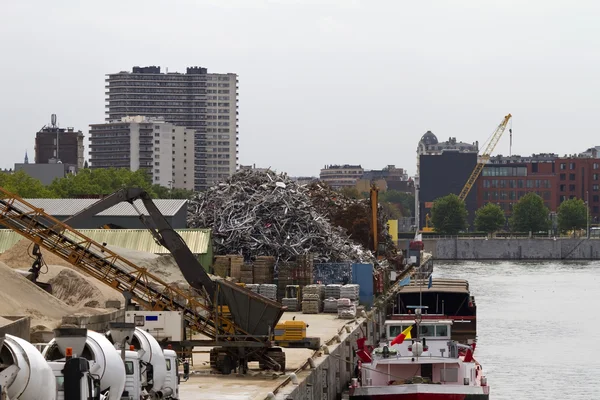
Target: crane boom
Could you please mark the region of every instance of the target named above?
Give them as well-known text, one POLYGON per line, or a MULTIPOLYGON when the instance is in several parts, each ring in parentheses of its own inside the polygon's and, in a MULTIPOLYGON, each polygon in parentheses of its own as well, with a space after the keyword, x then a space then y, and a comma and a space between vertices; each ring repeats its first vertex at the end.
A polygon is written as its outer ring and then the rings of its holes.
POLYGON ((470 176, 459 194, 459 199, 465 202, 465 200, 483 169, 489 160, 493 151, 500 139, 507 126, 512 114, 507 114, 499 125, 491 137, 489 142, 483 152, 470 176))

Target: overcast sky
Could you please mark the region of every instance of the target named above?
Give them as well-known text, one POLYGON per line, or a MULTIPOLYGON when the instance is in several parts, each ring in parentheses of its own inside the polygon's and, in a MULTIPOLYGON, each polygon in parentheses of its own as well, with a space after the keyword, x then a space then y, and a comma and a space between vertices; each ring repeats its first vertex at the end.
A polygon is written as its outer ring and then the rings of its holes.
MULTIPOLYGON (((56 112, 60 126, 89 131, 88 124, 104 122, 105 75, 139 66, 155 65, 184 73, 186 66, 203 66, 214 72, 236 72, 239 76, 240 162, 285 171, 292 175, 317 175, 324 164, 351 163, 375 170, 391 163, 415 173, 417 140, 430 129, 443 141, 452 135, 463 142, 485 141, 507 112, 513 114, 513 154, 530 154, 534 152, 577 153, 600 143, 596 133, 600 87, 600 1, 481 1, 469 1, 247 0, 97 1, 43 0, 3 1, 0 5, 0 108, 3 140, 0 149, 0 167, 8 168, 21 161, 27 150, 32 161, 35 134, 56 112)), ((505 135, 494 153, 509 154, 509 139, 505 135)))

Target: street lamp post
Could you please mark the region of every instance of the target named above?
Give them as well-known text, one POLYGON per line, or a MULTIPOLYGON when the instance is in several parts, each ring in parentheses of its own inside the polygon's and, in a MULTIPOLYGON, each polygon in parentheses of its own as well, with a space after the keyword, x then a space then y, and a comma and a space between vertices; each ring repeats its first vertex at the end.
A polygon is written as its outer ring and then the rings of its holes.
POLYGON ((586 226, 587 224, 586 233, 586 238, 589 239, 590 237, 590 223, 589 219, 590 215, 589 208, 589 191, 586 191, 586 214, 587 212, 586 219, 586 226))

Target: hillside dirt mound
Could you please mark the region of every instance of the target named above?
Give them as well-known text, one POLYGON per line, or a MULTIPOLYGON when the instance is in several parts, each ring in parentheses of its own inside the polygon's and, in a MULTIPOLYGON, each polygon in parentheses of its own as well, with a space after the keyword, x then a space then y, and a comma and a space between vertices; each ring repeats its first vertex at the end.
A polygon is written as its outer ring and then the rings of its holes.
MULTIPOLYGON (((11 268, 18 269, 29 269, 33 263, 34 259, 31 254, 33 247, 33 242, 24 238, 0 255, 0 261, 3 262, 11 268)), ((41 249, 42 255, 44 260, 47 265, 57 265, 71 267, 73 266, 71 264, 61 258, 42 248, 41 249)))
POLYGON ((67 267, 55 266, 48 266, 48 275, 52 276, 49 280, 42 279, 52 285, 52 294, 67 304, 79 308, 86 307, 103 308, 107 300, 117 300, 124 304, 124 297, 116 290, 92 277, 85 276, 78 272, 67 267))
POLYGON ((21 275, 2 262, 0 262, 0 315, 23 316, 30 316, 32 319, 31 326, 42 325, 49 329, 53 329, 63 316, 76 312, 77 310, 49 294, 21 275))

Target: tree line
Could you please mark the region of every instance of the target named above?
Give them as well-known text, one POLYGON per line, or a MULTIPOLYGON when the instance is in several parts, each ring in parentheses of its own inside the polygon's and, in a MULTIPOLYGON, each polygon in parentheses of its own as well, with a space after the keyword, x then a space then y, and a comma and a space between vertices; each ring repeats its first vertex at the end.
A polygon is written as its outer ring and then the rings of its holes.
MULTIPOLYGON (((392 190, 388 190, 379 192, 378 199, 380 204, 389 218, 392 219, 398 219, 404 217, 411 217, 414 215, 415 207, 415 196, 409 193, 392 190)), ((369 199, 369 192, 359 192, 356 187, 346 187, 339 190, 340 193, 349 198, 356 199, 369 199)))
MULTIPOLYGON (((540 232, 552 229, 552 222, 549 217, 550 211, 544 204, 543 199, 534 192, 525 195, 515 205, 508 223, 508 230, 515 232, 540 232)), ((451 194, 434 201, 431 211, 431 219, 435 232, 442 234, 453 235, 468 229, 468 214, 464 201, 460 200, 458 196, 451 194)), ((561 203, 558 210, 557 228, 560 232, 564 232, 586 228, 588 221, 588 208, 582 199, 570 199, 561 203)), ((480 232, 493 233, 503 230, 506 226, 505 213, 500 206, 490 202, 476 211, 474 220, 475 230, 480 232)))
POLYGON ((70 174, 63 178, 57 178, 49 185, 44 185, 37 179, 30 176, 22 170, 11 173, 0 173, 0 187, 23 198, 74 198, 93 195, 94 196, 107 195, 123 188, 138 187, 143 189, 155 198, 189 199, 193 195, 193 191, 182 189, 171 189, 153 183, 149 174, 143 170, 133 171, 123 168, 94 169, 84 168, 76 174, 70 174))

